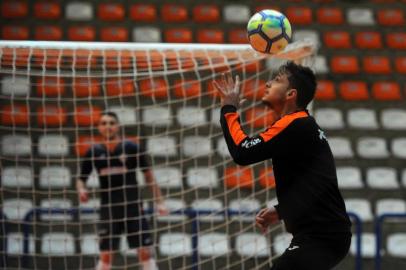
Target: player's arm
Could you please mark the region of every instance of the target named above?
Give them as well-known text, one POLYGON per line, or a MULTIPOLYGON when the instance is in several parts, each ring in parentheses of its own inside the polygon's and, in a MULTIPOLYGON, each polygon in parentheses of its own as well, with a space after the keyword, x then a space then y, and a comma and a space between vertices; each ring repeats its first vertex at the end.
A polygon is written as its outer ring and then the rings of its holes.
POLYGON ((76 190, 77 190, 80 202, 87 202, 88 200, 88 191, 86 187, 86 182, 89 176, 93 169, 92 154, 93 150, 89 149, 85 155, 81 165, 81 168, 79 176, 77 180, 76 181, 76 190))

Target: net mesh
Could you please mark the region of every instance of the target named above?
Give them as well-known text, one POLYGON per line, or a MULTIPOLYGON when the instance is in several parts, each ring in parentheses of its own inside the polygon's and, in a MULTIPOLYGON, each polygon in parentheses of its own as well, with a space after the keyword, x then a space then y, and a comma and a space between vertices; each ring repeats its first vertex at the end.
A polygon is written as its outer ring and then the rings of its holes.
MULTIPOLYGON (((258 104, 265 90, 265 83, 281 63, 289 59, 313 65, 314 45, 304 42, 294 43, 285 51, 273 57, 257 54, 246 45, 182 45, 27 42, 0 42, 1 80, 1 161, 2 249, 1 264, 8 269, 94 269, 99 255, 98 232, 101 189, 97 173, 92 173, 87 182, 91 200, 80 204, 75 187, 84 155, 91 145, 102 142, 97 127, 102 111, 117 112, 120 122, 120 132, 123 137, 140 145, 149 156, 153 175, 161 190, 169 215, 158 215, 154 208, 154 200, 148 183, 139 168, 135 171, 139 188, 137 197, 143 206, 153 240, 153 248, 159 269, 267 269, 269 261, 283 251, 289 239, 281 224, 272 227, 268 235, 262 235, 254 226, 254 215, 260 208, 273 203, 275 197, 273 173, 270 161, 247 167, 240 167, 231 161, 219 124, 219 99, 210 82, 223 72, 230 71, 234 75, 239 74, 242 81, 242 93, 248 100, 240 111, 246 133, 254 134, 273 122, 273 115, 258 104)), ((136 255, 137 251, 130 248, 126 240, 126 234, 122 234, 119 249, 115 253, 112 269, 142 269, 136 255)))

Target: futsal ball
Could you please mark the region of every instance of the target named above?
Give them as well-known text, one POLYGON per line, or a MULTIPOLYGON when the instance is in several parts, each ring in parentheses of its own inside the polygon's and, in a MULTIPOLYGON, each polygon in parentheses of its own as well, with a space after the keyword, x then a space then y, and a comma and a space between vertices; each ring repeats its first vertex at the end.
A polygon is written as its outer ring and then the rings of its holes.
POLYGON ((259 12, 253 15, 249 21, 247 26, 248 36, 249 41, 252 47, 257 51, 264 53, 271 54, 275 54, 281 51, 291 42, 292 32, 291 24, 290 23, 286 16, 279 12, 274 10, 266 9, 259 12))

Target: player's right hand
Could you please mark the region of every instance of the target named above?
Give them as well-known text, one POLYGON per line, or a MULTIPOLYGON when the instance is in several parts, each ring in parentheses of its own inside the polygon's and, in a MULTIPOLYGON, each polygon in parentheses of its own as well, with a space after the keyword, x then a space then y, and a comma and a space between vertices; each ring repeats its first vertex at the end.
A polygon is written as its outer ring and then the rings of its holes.
POLYGON ((85 189, 81 189, 78 191, 79 195, 79 199, 81 203, 85 203, 88 202, 88 191, 85 189))
POLYGON ((278 213, 277 213, 275 208, 271 207, 273 208, 265 208, 259 211, 255 218, 256 224, 261 230, 264 233, 266 233, 268 228, 270 225, 278 223, 279 221, 278 213))

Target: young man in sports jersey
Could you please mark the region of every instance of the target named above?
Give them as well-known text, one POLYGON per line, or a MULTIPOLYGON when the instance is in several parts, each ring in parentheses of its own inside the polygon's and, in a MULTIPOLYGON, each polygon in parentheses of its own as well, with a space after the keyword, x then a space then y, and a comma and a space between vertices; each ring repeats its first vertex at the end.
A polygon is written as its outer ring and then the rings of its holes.
POLYGON ((268 82, 266 92, 261 101, 277 116, 277 120, 265 131, 253 137, 247 136, 242 129, 237 111, 241 102, 239 90, 240 84, 238 75, 235 82, 229 74, 220 80, 213 82, 220 94, 222 103, 221 116, 221 123, 225 139, 232 157, 238 165, 247 165, 271 159, 275 176, 278 205, 263 209, 256 215, 256 223, 265 233, 269 226, 283 220, 288 232, 293 234, 292 242, 282 255, 273 262, 272 270, 324 270, 331 269, 341 261, 347 253, 351 242, 351 223, 346 211, 344 202, 338 188, 335 164, 326 136, 306 109, 308 105, 314 97, 316 86, 315 74, 309 68, 298 65, 292 62, 288 62, 280 68, 275 78, 268 82))
POLYGON ((88 192, 86 188, 86 182, 93 169, 97 171, 100 183, 100 198, 101 202, 100 215, 99 238, 100 258, 96 270, 110 270, 112 262, 113 252, 118 249, 121 234, 126 232, 129 248, 137 248, 138 256, 143 270, 157 269, 156 263, 153 258, 152 241, 147 221, 144 217, 140 195, 138 188, 135 169, 140 168, 143 172, 147 183, 151 188, 159 214, 167 214, 167 210, 164 206, 160 190, 156 183, 149 167, 149 163, 145 154, 136 143, 121 137, 119 130, 119 123, 117 115, 112 112, 105 112, 101 117, 97 128, 103 139, 103 143, 94 145, 88 150, 82 162, 81 173, 76 185, 80 201, 84 202, 88 201, 88 192))

